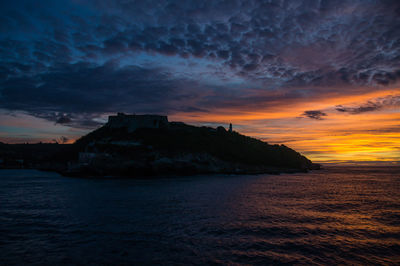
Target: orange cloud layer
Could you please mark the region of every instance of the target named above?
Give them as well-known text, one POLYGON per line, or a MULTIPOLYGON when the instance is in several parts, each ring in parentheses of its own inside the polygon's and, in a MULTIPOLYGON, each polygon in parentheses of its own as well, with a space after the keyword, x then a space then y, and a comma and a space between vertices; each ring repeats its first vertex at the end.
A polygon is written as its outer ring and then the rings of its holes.
POLYGON ((361 104, 372 99, 392 95, 400 95, 396 90, 382 90, 369 93, 350 95, 346 96, 332 94, 310 100, 298 101, 289 105, 266 106, 256 111, 250 111, 241 112, 233 108, 229 109, 217 110, 212 113, 192 115, 178 114, 172 117, 175 120, 181 120, 190 123, 201 123, 224 124, 233 123, 235 131, 261 139, 270 143, 282 143, 300 152, 316 162, 369 161, 400 161, 400 111, 398 106, 393 106, 379 110, 357 114, 342 113, 335 110, 335 105, 361 104), (299 116, 306 110, 322 110, 328 115, 322 121, 299 116))

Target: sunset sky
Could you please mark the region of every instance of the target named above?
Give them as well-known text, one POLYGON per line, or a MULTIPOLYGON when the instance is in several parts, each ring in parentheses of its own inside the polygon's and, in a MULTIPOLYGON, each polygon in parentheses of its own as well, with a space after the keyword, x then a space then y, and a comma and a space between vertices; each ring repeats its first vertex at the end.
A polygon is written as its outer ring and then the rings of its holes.
POLYGON ((315 162, 377 162, 400 163, 400 1, 334 0, 250 1, 246 0, 180 1, 171 0, 159 1, 54 0, 26 1, 15 0, 0 2, 0 141, 7 143, 36 142, 52 142, 66 136, 69 143, 105 123, 107 116, 116 112, 167 114, 170 121, 182 121, 196 125, 216 126, 233 124, 234 130, 274 144, 284 144, 302 153, 315 162))

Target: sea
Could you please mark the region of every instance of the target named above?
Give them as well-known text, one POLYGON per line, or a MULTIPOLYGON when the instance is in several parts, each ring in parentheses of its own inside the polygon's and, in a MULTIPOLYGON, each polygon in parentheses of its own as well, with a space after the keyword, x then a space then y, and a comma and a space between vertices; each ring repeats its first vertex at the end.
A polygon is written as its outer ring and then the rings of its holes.
POLYGON ((145 179, 120 179, 114 178, 92 179, 63 177, 55 173, 30 170, 0 170, 0 265, 339 265, 400 265, 400 167, 346 166, 327 166, 322 170, 296 174, 266 175, 208 175, 181 177, 164 177, 145 179))

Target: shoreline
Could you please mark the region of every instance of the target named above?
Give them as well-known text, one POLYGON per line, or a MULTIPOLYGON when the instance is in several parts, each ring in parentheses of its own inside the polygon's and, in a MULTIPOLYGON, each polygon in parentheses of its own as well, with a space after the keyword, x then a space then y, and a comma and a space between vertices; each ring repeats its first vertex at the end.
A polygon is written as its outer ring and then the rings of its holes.
POLYGON ((110 179, 114 178, 121 179, 148 179, 159 178, 182 177, 188 176, 209 175, 259 175, 263 174, 274 175, 288 174, 303 173, 307 173, 313 170, 319 170, 323 169, 319 164, 319 168, 309 169, 302 169, 280 168, 271 167, 267 168, 249 171, 238 169, 235 171, 187 171, 182 171, 182 169, 174 171, 157 172, 152 169, 134 169, 137 171, 131 174, 125 173, 127 174, 98 174, 90 173, 90 171, 78 171, 72 172, 65 169, 59 169, 44 167, 1 167, 0 170, 34 170, 46 172, 53 172, 65 177, 96 179, 110 179))

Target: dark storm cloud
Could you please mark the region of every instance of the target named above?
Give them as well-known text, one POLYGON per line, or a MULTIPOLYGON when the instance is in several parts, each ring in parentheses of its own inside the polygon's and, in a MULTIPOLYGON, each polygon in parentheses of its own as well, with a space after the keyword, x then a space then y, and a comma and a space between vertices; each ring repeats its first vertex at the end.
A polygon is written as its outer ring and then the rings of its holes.
POLYGON ((395 96, 389 95, 389 96, 377 98, 378 99, 371 100, 359 106, 353 107, 347 107, 340 105, 336 106, 336 110, 340 112, 354 114, 358 114, 380 110, 384 108, 391 107, 400 107, 400 96, 395 96))
POLYGON ((400 41, 399 19, 395 16, 399 5, 395 2, 375 3, 371 1, 292 1, 287 3, 278 1, 269 2, 255 1, 233 1, 228 9, 223 1, 202 2, 198 1, 189 1, 186 5, 173 1, 161 4, 157 2, 152 4, 160 9, 149 9, 150 5, 137 1, 129 1, 122 4, 111 4, 107 1, 96 1, 96 5, 102 10, 107 8, 112 14, 120 17, 119 25, 114 27, 124 29, 102 43, 101 47, 104 52, 109 52, 109 42, 113 43, 115 48, 113 52, 124 52, 128 49, 150 51, 168 55, 191 56, 212 59, 216 57, 239 74, 251 80, 262 79, 267 81, 271 78, 280 80, 292 86, 311 85, 357 84, 368 85, 386 85, 394 83, 400 75, 399 55, 400 41), (124 18, 140 17, 139 27, 128 25, 122 26, 124 18))
MULTIPOLYGON (((339 0, 249 1, 240 0, 232 1, 219 0, 213 1, 108 1, 104 0, 54 1, 22 1, 1 2, 0 45, 0 108, 26 111, 36 115, 54 112, 73 114, 85 113, 89 116, 105 112, 123 111, 170 112, 186 110, 204 110, 213 106, 244 105, 255 106, 272 101, 267 90, 281 90, 281 96, 274 96, 273 100, 290 101, 294 97, 306 97, 301 92, 291 91, 309 88, 306 96, 321 95, 330 87, 343 88, 342 93, 347 93, 349 87, 363 86, 367 89, 376 86, 389 86, 396 83, 400 77, 400 1, 345 1, 339 0), (168 57, 191 59, 205 69, 215 66, 221 67, 220 73, 228 85, 231 78, 240 78, 249 85, 234 93, 227 85, 214 84, 191 67, 181 67, 180 71, 191 79, 179 77, 171 69, 158 67, 160 63, 166 64, 168 57), (257 87, 259 96, 248 89, 257 87)), ((377 108, 368 104, 359 110, 377 108)), ((343 112, 362 112, 343 108, 343 112)))
POLYGON ((306 117, 317 120, 321 120, 325 119, 322 117, 327 116, 327 114, 321 111, 317 110, 307 110, 309 111, 305 111, 302 115, 304 117, 306 117))
POLYGON ((196 89, 196 84, 189 82, 183 82, 177 79, 169 80, 168 74, 156 69, 147 69, 130 66, 122 68, 109 63, 102 66, 80 63, 76 64, 61 65, 50 69, 45 73, 28 77, 12 78, 0 83, 3 88, 1 107, 11 110, 22 110, 39 117, 61 124, 74 124, 79 123, 83 126, 90 126, 90 118, 96 117, 89 114, 100 114, 106 112, 115 112, 119 111, 132 112, 168 113, 172 110, 191 110, 191 98, 196 97, 196 91, 190 92, 190 90, 179 90, 184 84, 196 89), (185 100, 186 103, 172 104, 179 99, 185 100), (60 116, 57 112, 69 113, 69 116, 60 116))

